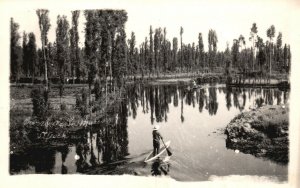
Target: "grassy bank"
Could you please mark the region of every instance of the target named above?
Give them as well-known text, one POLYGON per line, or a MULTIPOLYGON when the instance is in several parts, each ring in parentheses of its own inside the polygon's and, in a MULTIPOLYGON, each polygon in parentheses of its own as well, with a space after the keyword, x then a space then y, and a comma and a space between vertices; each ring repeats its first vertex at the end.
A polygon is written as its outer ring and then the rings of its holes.
POLYGON ((233 119, 227 126, 225 132, 227 136, 226 143, 226 147, 232 149, 240 151, 244 153, 249 153, 258 157, 262 157, 267 158, 278 163, 284 164, 288 164, 288 145, 289 141, 288 139, 289 121, 288 117, 289 111, 289 107, 282 105, 268 105, 242 113, 233 119))
MULTIPOLYGON (((139 74, 126 76, 124 79, 126 83, 139 82, 158 82, 156 83, 165 82, 174 82, 174 80, 179 81, 183 81, 200 78, 208 78, 208 79, 212 77, 222 78, 226 79, 223 73, 208 73, 194 72, 190 73, 188 72, 184 72, 182 73, 171 73, 159 74, 143 75, 139 74)), ((73 85, 78 87, 87 85, 87 80, 81 80, 80 83, 76 83, 79 81, 77 81, 73 84, 73 80, 71 79, 67 79, 69 80, 65 80, 65 87, 69 87, 73 85)), ((14 83, 16 82, 12 83, 11 82, 11 86, 26 87, 32 87, 34 83, 28 82, 29 83, 22 82, 14 83)), ((59 87, 59 85, 57 82, 53 82, 52 87, 59 87)), ((40 80, 40 82, 34 84, 43 86, 42 85, 43 80, 40 80)), ((107 76, 107 80, 110 80, 109 76, 108 78, 107 76)), ((102 81, 105 82, 105 80, 102 81)), ((51 80, 50 81, 52 84, 51 80)))
MULTIPOLYGON (((33 115, 33 102, 31 96, 31 92, 33 88, 29 86, 19 87, 12 86, 10 95, 11 99, 10 106, 10 148, 11 154, 16 154, 22 152, 27 148, 37 144, 41 145, 45 144, 51 146, 58 146, 62 144, 68 144, 81 137, 80 131, 89 129, 96 122, 102 121, 102 118, 106 110, 114 114, 113 108, 119 105, 119 91, 116 91, 116 94, 112 93, 108 93, 107 108, 105 106, 105 100, 103 100, 103 95, 97 102, 93 93, 92 98, 92 106, 90 107, 87 102, 88 99, 86 97, 86 105, 78 104, 78 99, 83 100, 81 96, 82 94, 81 88, 86 88, 88 85, 79 85, 77 86, 69 86, 64 89, 63 97, 59 97, 59 87, 52 87, 50 91, 48 100, 49 104, 47 114, 41 120, 33 115), (82 111, 83 105, 86 110, 84 110, 84 116, 82 111), (97 106, 101 106, 100 110, 97 106)), ((106 118, 108 123, 111 121, 110 118, 106 118)))

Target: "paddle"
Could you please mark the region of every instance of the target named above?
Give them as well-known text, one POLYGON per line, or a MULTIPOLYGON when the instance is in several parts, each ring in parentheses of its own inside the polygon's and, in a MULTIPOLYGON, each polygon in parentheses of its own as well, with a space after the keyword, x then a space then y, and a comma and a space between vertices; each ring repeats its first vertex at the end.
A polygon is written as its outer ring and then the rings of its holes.
POLYGON ((166 146, 162 138, 161 139, 163 144, 166 149, 168 156, 171 156, 172 154, 172 153, 166 146))

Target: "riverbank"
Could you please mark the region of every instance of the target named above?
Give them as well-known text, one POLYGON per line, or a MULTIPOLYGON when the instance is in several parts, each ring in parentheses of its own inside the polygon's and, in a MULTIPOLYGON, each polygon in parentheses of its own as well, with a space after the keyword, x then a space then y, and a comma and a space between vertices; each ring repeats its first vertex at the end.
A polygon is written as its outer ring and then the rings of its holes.
POLYGON ((10 154, 15 154, 15 155, 23 153, 28 148, 35 147, 55 147, 65 145, 72 143, 76 140, 80 139, 79 134, 80 131, 87 129, 89 122, 83 119, 81 119, 79 115, 68 110, 64 110, 56 112, 52 111, 45 121, 41 121, 34 117, 32 117, 31 111, 27 110, 17 110, 11 110, 10 115, 10 154))
MULTIPOLYGON (((73 144, 83 139, 83 131, 87 132, 99 124, 103 124, 103 120, 104 112, 108 111, 112 114, 117 113, 120 107, 121 100, 119 98, 124 94, 124 90, 116 90, 115 93, 107 93, 108 100, 106 106, 103 97, 96 101, 94 95, 91 95, 92 101, 90 107, 88 104, 88 98, 83 96, 86 91, 80 90, 86 87, 84 86, 80 86, 76 87, 66 87, 62 97, 59 97, 58 88, 52 88, 49 93, 48 104, 46 115, 33 115, 35 107, 43 110, 44 106, 36 104, 34 105, 31 95, 32 88, 28 87, 11 87, 10 114, 10 153, 16 155, 24 152, 28 148, 38 146, 45 146, 54 147, 64 145, 73 144), (97 108, 99 104, 102 108, 97 108)), ((115 120, 113 117, 106 118, 105 124, 111 126, 115 120)))
POLYGON ((241 87, 245 88, 249 87, 254 88, 254 87, 259 88, 278 88, 282 90, 289 90, 290 88, 290 84, 288 80, 273 79, 267 80, 258 80, 251 79, 247 80, 241 81, 236 81, 229 83, 227 83, 227 86, 232 87, 241 87))
MULTIPOLYGON (((128 84, 140 83, 153 85, 170 84, 190 84, 191 80, 195 80, 197 84, 214 83, 226 83, 230 87, 241 87, 246 88, 251 87, 251 88, 255 87, 264 88, 279 88, 282 90, 290 90, 290 83, 286 78, 281 75, 273 75, 273 78, 269 79, 269 80, 265 78, 261 79, 247 78, 243 79, 239 79, 233 76, 233 80, 229 82, 226 76, 222 73, 179 73, 175 74, 170 72, 169 74, 149 75, 133 75, 125 77, 125 83, 128 84)), ((64 84, 64 88, 74 88, 72 87, 81 88, 88 88, 87 80, 84 80, 79 83, 75 81, 74 83, 72 79, 68 79, 64 84)), ((43 86, 42 81, 34 84, 30 83, 10 83, 11 88, 19 87, 24 88, 31 88, 34 86, 43 86)), ((51 82, 51 88, 57 89, 61 86, 55 82, 51 82)))
POLYGON ((227 126, 225 130, 225 134, 227 135, 226 143, 226 147, 234 150, 238 153, 240 151, 247 154, 251 154, 257 157, 263 157, 284 165, 288 163, 289 139, 288 140, 289 121, 288 117, 289 111, 289 107, 284 105, 268 105, 257 108, 251 109, 236 116, 227 126))

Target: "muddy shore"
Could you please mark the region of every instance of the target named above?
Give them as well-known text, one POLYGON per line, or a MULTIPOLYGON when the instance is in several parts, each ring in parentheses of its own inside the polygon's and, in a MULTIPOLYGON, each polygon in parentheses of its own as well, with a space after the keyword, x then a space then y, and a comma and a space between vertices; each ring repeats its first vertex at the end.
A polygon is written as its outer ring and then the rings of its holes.
POLYGON ((285 165, 288 163, 289 141, 288 136, 289 124, 288 113, 289 115, 289 110, 288 106, 282 105, 267 105, 260 107, 256 108, 252 108, 247 111, 240 114, 233 119, 227 126, 225 130, 225 134, 227 135, 226 144, 227 148, 235 150, 235 152, 242 152, 247 154, 251 154, 257 157, 260 157, 271 160, 277 163, 285 165))

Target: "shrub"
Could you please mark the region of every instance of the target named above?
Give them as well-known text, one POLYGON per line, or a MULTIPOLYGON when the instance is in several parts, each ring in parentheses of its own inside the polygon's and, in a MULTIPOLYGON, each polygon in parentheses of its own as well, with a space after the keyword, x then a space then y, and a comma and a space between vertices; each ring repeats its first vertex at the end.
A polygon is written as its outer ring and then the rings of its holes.
POLYGON ((45 90, 43 91, 40 90, 42 89, 36 88, 32 90, 31 95, 32 102, 33 106, 33 114, 31 114, 37 118, 37 119, 41 120, 45 120, 47 116, 48 108, 48 94, 45 90))
POLYGON ((94 86, 95 99, 98 100, 100 98, 101 92, 100 82, 99 79, 96 79, 94 86))
POLYGON ((66 111, 67 110, 67 106, 66 103, 62 103, 60 106, 62 111, 66 111))
POLYGON ((83 117, 87 115, 88 113, 88 108, 87 97, 87 93, 85 89, 83 88, 81 91, 81 98, 80 95, 77 94, 76 97, 76 109, 78 109, 80 113, 81 117, 83 117))

